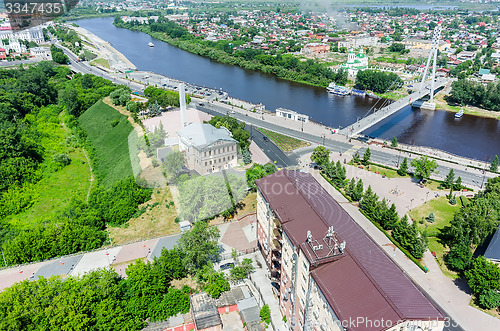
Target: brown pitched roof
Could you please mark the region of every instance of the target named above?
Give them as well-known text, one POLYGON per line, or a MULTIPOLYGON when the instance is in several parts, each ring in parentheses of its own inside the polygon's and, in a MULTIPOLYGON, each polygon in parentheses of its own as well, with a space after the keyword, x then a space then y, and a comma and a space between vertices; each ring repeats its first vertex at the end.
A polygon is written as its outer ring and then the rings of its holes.
MULTIPOLYGON (((318 265, 312 272, 313 277, 335 312, 341 320, 355 319, 359 316, 364 317, 374 316, 392 321, 414 319, 443 319, 444 315, 433 305, 425 295, 331 196, 310 174, 295 171, 283 170, 256 181, 258 188, 280 221, 285 232, 295 247, 300 246, 310 262, 313 262, 311 250, 304 244, 309 229, 317 241, 324 236, 329 226, 332 226, 340 240, 345 240, 347 248, 343 257, 318 265)), ((360 327, 353 330, 367 330, 360 327)))

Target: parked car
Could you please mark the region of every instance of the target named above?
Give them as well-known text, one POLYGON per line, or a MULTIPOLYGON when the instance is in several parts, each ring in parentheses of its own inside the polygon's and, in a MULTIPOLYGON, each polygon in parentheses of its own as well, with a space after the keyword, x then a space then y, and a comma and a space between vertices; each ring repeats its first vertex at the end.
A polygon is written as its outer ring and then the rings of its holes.
POLYGON ((267 136, 263 136, 263 141, 268 142, 269 142, 269 138, 267 136))
POLYGON ((231 269, 234 267, 234 263, 228 262, 230 263, 226 263, 220 266, 221 271, 222 270, 226 270, 231 269))
POLYGON ((310 167, 314 169, 321 170, 323 169, 322 166, 321 166, 316 163, 310 163, 310 167))

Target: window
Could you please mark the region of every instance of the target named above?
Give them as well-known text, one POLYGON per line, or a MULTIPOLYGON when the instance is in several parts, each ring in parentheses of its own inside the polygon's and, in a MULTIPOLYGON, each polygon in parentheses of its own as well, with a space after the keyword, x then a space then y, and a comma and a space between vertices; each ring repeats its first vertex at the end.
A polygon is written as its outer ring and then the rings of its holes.
POLYGON ((308 267, 305 261, 303 264, 304 271, 308 272, 306 271, 308 271, 308 267))
POLYGON ((304 274, 302 274, 302 277, 305 284, 307 284, 307 280, 304 274))
MULTIPOLYGON (((305 295, 306 294, 306 290, 305 290, 304 286, 301 286, 302 293, 305 295)), ((304 304, 302 300, 301 303, 302 301, 302 306, 304 306, 304 304)))
POLYGON ((207 162, 205 160, 205 166, 207 166, 207 162))
POLYGON ((211 151, 209 151, 209 156, 211 156, 211 151))

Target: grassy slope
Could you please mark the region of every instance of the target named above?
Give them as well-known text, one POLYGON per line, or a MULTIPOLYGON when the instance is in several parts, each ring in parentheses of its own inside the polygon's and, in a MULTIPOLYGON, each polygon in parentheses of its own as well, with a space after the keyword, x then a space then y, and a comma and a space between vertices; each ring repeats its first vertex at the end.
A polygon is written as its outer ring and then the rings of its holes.
POLYGON ((23 228, 32 224, 45 221, 56 215, 60 211, 65 208, 73 197, 79 197, 83 199, 86 197, 90 184, 90 170, 82 149, 78 148, 68 154, 72 160, 71 164, 56 172, 50 174, 35 185, 34 186, 36 194, 36 201, 30 208, 23 212, 10 217, 10 223, 17 228, 23 228))
POLYGON ((80 116, 80 123, 82 127, 86 132, 89 140, 92 144, 97 154, 97 161, 95 165, 95 171, 103 186, 109 188, 115 183, 123 179, 132 175, 132 170, 129 152, 128 139, 130 133, 133 129, 127 118, 116 110, 100 101, 99 101, 80 116), (114 128, 111 124, 116 119, 120 121, 114 128))

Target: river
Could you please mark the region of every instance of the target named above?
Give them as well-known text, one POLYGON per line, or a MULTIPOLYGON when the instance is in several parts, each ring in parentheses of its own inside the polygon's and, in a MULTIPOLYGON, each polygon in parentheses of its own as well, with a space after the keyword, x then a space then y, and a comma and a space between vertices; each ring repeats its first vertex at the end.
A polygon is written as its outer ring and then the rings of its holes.
MULTIPOLYGON (((340 97, 328 94, 325 89, 282 80, 270 75, 247 70, 234 66, 217 63, 206 58, 186 52, 154 38, 144 33, 120 28, 113 26, 113 18, 95 18, 75 21, 75 23, 97 35, 101 38, 112 43, 113 47, 127 57, 139 70, 150 71, 191 83, 225 90, 233 97, 255 103, 263 103, 267 109, 273 111, 279 107, 287 108, 308 115, 314 120, 334 128, 347 126, 366 114, 375 103, 372 99, 352 96, 340 97), (154 43, 155 47, 147 47, 150 41, 154 43)), ((433 111, 413 110, 409 106, 364 132, 365 134, 390 140, 394 136, 403 143, 432 147, 466 157, 482 160, 487 160, 495 155, 500 155, 500 121, 496 120, 466 115, 459 119, 454 119, 454 114, 440 110, 433 111)))

